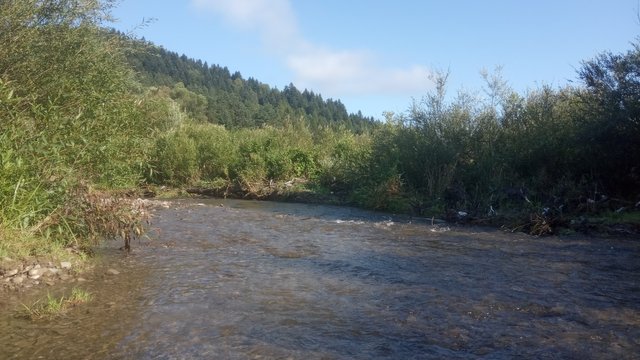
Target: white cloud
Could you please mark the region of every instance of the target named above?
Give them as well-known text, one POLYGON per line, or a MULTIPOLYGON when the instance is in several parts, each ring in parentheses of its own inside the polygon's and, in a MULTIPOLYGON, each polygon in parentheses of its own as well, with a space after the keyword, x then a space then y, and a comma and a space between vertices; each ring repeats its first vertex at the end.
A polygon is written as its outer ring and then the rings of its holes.
POLYGON ((334 51, 311 46, 307 46, 304 50, 295 52, 288 55, 286 59, 287 64, 298 76, 302 80, 308 82, 330 82, 334 79, 351 78, 359 78, 363 76, 366 71, 365 66, 370 60, 371 56, 363 52, 351 51, 334 51))
POLYGON ((301 87, 318 88, 332 93, 345 94, 399 94, 420 92, 431 87, 431 82, 429 79, 430 71, 427 67, 417 65, 407 68, 390 68, 381 66, 375 63, 375 55, 362 51, 347 50, 341 51, 335 51, 313 47, 308 47, 304 51, 288 55, 286 60, 289 67, 296 75, 296 82, 300 83, 301 87))
POLYGON ((192 0, 192 4, 200 9, 207 10, 211 10, 222 15, 227 20, 236 26, 241 28, 254 30, 260 33, 268 47, 281 46, 292 42, 296 43, 301 41, 297 38, 299 33, 295 16, 288 0, 192 0))
POLYGON ((265 47, 276 54, 294 74, 296 87, 309 88, 329 96, 376 94, 406 94, 423 92, 433 86, 429 78, 431 71, 425 66, 415 65, 405 68, 395 68, 379 65, 375 54, 362 50, 336 50, 323 47, 306 41, 299 30, 297 20, 289 0, 191 0, 198 9, 211 10, 221 15, 228 21, 241 28, 255 31, 261 34, 265 47))

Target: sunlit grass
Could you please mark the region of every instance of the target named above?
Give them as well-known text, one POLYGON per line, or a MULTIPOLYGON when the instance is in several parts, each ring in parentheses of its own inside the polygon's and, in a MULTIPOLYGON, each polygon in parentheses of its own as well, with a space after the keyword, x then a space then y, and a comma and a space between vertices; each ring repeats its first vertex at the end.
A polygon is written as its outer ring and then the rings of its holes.
POLYGON ((48 293, 46 299, 39 299, 31 305, 22 304, 23 308, 20 314, 21 316, 31 320, 46 319, 57 317, 63 313, 65 300, 64 297, 57 298, 48 293))
POLYGON ((52 319, 63 315, 73 307, 92 301, 92 295, 88 292, 79 288, 73 288, 70 296, 67 299, 65 296, 57 297, 47 294, 46 298, 38 300, 31 305, 22 304, 23 308, 19 315, 30 320, 52 319))
POLYGON ((69 303, 74 304, 79 304, 86 303, 92 300, 92 294, 82 289, 78 288, 73 288, 72 291, 71 295, 68 301, 69 303))
POLYGON ((26 231, 3 228, 0 224, 0 261, 4 258, 10 258, 16 260, 20 260, 32 257, 46 257, 55 260, 70 260, 74 255, 70 254, 60 242, 53 241, 42 236, 34 235, 26 231))

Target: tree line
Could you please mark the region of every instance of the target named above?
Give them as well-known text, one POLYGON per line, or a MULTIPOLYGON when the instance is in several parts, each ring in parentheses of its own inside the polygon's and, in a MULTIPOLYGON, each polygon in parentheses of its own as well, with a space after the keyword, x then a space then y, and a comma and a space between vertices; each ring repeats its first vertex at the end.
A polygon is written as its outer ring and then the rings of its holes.
MULTIPOLYGON (((304 118, 313 129, 325 126, 344 127, 351 131, 364 132, 376 126, 374 118, 364 116, 361 112, 349 113, 341 100, 323 99, 322 95, 307 89, 300 91, 292 82, 280 90, 263 83, 251 77, 245 79, 238 71, 231 73, 228 68, 190 58, 141 39, 131 39, 131 49, 128 53, 129 62, 140 76, 141 83, 147 86, 166 88, 170 96, 181 104, 182 108, 192 119, 226 126, 228 128, 259 127, 263 125, 280 125, 285 118, 304 118)), ((121 37, 125 34, 113 32, 121 37)))

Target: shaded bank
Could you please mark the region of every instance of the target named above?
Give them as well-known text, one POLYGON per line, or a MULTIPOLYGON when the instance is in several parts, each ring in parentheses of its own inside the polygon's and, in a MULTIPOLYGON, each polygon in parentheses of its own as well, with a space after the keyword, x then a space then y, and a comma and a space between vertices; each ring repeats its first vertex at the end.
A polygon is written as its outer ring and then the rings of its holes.
MULTIPOLYGON (((628 237, 637 236, 640 232, 640 212, 633 210, 624 213, 616 212, 584 214, 565 214, 562 218, 541 216, 524 208, 520 209, 513 209, 505 214, 470 214, 463 211, 456 211, 452 209, 444 213, 437 213, 438 222, 446 221, 450 223, 472 226, 490 226, 508 232, 525 232, 534 235, 568 234, 577 233, 586 235, 628 237)), ((348 206, 360 205, 349 199, 348 194, 342 193, 337 194, 327 191, 320 191, 308 186, 308 181, 301 179, 294 179, 287 182, 271 182, 261 187, 256 187, 254 191, 248 191, 239 186, 205 187, 191 187, 184 189, 186 193, 196 197, 210 198, 270 201, 348 206)), ((412 202, 410 198, 402 199, 404 206, 393 215, 405 215, 412 219, 435 220, 437 215, 428 216, 420 206, 412 202)))

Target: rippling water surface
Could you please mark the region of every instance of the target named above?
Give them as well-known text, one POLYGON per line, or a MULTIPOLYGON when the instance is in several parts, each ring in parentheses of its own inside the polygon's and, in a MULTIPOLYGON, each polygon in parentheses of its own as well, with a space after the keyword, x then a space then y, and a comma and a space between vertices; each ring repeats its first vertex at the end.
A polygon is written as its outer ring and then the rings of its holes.
POLYGON ((125 257, 112 246, 101 250, 108 266, 117 268, 122 274, 112 277, 99 270, 81 286, 94 294, 95 300, 62 319, 35 323, 5 315, 0 320, 0 358, 183 359, 261 359, 282 358, 301 359, 450 358, 586 358, 603 359, 638 358, 640 351, 640 245, 638 241, 582 238, 541 238, 470 228, 444 228, 347 208, 309 205, 220 200, 197 202, 184 200, 157 212, 149 239, 134 245, 134 254, 125 257))

